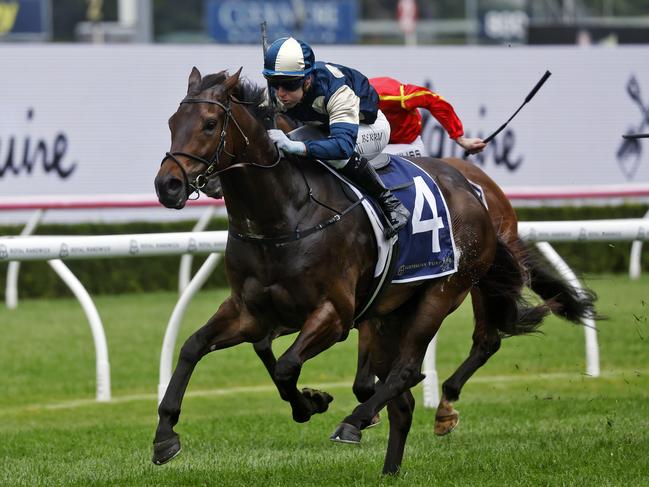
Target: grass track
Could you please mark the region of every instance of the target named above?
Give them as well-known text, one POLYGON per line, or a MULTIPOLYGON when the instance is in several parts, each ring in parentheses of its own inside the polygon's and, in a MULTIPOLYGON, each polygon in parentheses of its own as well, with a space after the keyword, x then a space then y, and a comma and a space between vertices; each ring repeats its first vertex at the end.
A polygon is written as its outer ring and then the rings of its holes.
MULTIPOLYGON (((106 329, 112 373, 114 403, 98 404, 93 401, 95 384, 94 349, 84 315, 75 300, 25 301, 13 313, 0 308, 0 388, 0 485, 325 485, 604 485, 649 485, 649 278, 631 284, 625 276, 595 276, 587 281, 600 295, 599 311, 611 318, 598 324, 602 378, 584 377, 583 330, 551 318, 543 327, 544 335, 506 339, 500 352, 469 382, 457 407, 461 412, 460 427, 448 437, 436 438, 432 433, 434 412, 417 407, 400 478, 382 479, 379 475, 386 447, 387 423, 364 433, 361 447, 332 444, 325 438, 356 403, 349 389, 355 367, 355 335, 305 365, 300 384, 312 386, 325 383, 335 398, 329 412, 301 425, 291 422, 289 406, 282 402, 248 344, 209 355, 195 369, 178 427, 184 450, 172 463, 159 468, 150 463, 151 445, 157 417, 155 411, 159 353, 165 326, 176 298, 170 293, 97 298, 97 305, 106 329)), ((464 358, 469 348, 472 325, 469 307, 463 306, 442 327, 438 347, 438 374, 444 379, 464 358)), ((193 303, 179 335, 180 342, 213 312, 225 294, 213 291, 200 294, 193 303)), ((278 353, 290 342, 278 340, 278 353)), ((414 393, 420 403, 421 390, 414 393)))

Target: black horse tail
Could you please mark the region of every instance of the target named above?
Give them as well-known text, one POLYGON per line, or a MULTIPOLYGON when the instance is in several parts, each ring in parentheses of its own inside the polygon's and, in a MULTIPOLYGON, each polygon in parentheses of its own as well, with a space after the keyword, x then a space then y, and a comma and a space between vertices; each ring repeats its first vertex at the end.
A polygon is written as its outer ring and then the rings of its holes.
POLYGON ((580 290, 576 289, 552 267, 540 253, 526 247, 526 266, 529 270, 530 278, 529 287, 545 301, 551 304, 552 313, 574 323, 580 324, 583 319, 603 319, 604 317, 597 315, 595 308, 597 296, 593 290, 586 288, 580 290))
POLYGON ((502 337, 513 336, 535 332, 543 320, 551 311, 550 305, 546 303, 535 305, 530 304, 522 294, 523 289, 527 283, 527 273, 523 263, 518 260, 511 250, 502 240, 498 238, 494 261, 487 273, 483 276, 477 285, 482 295, 487 326, 495 327, 502 337))

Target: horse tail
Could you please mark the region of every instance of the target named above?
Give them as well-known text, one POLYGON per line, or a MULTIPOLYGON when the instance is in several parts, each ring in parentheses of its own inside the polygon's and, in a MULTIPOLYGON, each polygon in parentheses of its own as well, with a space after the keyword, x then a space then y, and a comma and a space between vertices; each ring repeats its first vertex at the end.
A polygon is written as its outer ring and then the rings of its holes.
POLYGON ((532 252, 527 251, 525 259, 526 266, 529 270, 530 278, 529 287, 545 301, 551 304, 552 313, 574 323, 580 324, 583 319, 604 319, 597 314, 594 306, 598 296, 593 290, 586 288, 576 289, 552 267, 538 251, 532 252))
POLYGON ((551 311, 550 304, 531 305, 522 294, 523 289, 527 282, 527 273, 523 264, 503 241, 498 236, 495 258, 490 268, 477 285, 482 295, 487 325, 496 328, 502 337, 513 336, 535 332, 543 320, 551 311))

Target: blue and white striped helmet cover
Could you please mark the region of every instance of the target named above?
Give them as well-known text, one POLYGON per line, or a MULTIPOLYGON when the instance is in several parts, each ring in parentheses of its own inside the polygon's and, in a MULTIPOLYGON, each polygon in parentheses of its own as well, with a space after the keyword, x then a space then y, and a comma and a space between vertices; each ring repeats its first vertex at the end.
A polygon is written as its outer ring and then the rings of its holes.
POLYGON ((275 40, 269 47, 266 54, 264 62, 264 69, 261 73, 265 76, 306 76, 312 71, 315 60, 314 53, 309 45, 292 37, 285 37, 275 40))

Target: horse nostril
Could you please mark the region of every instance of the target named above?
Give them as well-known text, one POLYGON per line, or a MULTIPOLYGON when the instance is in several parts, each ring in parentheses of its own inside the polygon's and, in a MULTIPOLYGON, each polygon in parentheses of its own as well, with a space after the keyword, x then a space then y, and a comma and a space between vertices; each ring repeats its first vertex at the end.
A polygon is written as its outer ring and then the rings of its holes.
POLYGON ((180 192, 182 190, 183 186, 183 182, 180 180, 176 178, 172 178, 168 180, 167 185, 167 190, 171 193, 175 194, 180 192))

